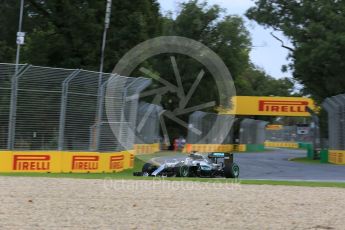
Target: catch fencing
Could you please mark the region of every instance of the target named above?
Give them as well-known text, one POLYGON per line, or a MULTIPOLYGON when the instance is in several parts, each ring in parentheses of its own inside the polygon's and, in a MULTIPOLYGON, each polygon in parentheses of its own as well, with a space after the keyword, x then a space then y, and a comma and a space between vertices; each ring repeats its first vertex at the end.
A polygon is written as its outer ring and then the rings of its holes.
POLYGON ((150 84, 150 80, 143 78, 130 78, 113 74, 88 71, 79 69, 67 69, 43 67, 28 65, 19 65, 16 73, 16 66, 12 64, 0 64, 0 149, 21 150, 58 150, 81 151, 119 151, 132 149, 134 144, 136 121, 139 93, 150 84))
POLYGON ((188 130, 187 143, 192 144, 229 144, 231 139, 231 135, 230 131, 233 121, 233 116, 227 115, 220 115, 213 113, 208 113, 200 111, 196 111, 189 116, 189 125, 188 130))
POLYGON ((231 134, 230 130, 234 121, 234 117, 230 115, 220 115, 213 113, 208 113, 200 111, 196 111, 189 116, 187 143, 183 151, 186 152, 191 152, 195 151, 200 152, 214 152, 218 151, 225 152, 229 152, 233 150, 233 147, 230 143, 231 138, 231 134))
MULTIPOLYGON (((187 143, 194 144, 231 144, 233 139, 231 130, 234 119, 232 116, 224 115, 220 115, 213 113, 209 113, 198 111, 196 111, 189 116, 189 126, 187 139, 187 143), (227 128, 227 132, 221 132, 225 130, 224 128, 227 128)), ((265 140, 265 127, 268 122, 264 121, 249 119, 243 119, 240 124, 239 144, 263 144, 265 140)))
POLYGON ((345 150, 345 94, 341 94, 336 96, 330 97, 324 100, 322 107, 327 111, 328 115, 328 129, 329 137, 328 141, 329 145, 329 149, 338 150, 345 150))
POLYGON ((327 160, 331 163, 345 165, 345 94, 341 94, 325 99, 321 106, 327 111, 328 115, 328 141, 329 145, 328 156, 327 160))
POLYGON ((268 141, 287 142, 292 142, 296 141, 296 126, 282 126, 281 129, 277 130, 270 130, 266 129, 266 140, 268 141))
POLYGON ((140 102, 138 110, 137 122, 136 133, 136 138, 134 148, 136 155, 143 154, 152 154, 160 151, 161 147, 160 124, 160 116, 163 109, 161 106, 144 102, 140 102))
POLYGON ((189 126, 187 140, 187 146, 184 152, 201 151, 207 152, 218 151, 224 151, 228 152, 233 151, 260 151, 264 150, 265 134, 265 127, 267 123, 264 121, 248 119, 238 120, 235 122, 240 122, 239 136, 235 139, 239 139, 239 143, 233 143, 235 134, 234 129, 232 126, 235 120, 234 117, 227 115, 219 115, 212 113, 208 113, 197 111, 190 115, 189 120, 189 126))
POLYGON ((313 140, 313 133, 311 128, 309 127, 302 127, 308 132, 298 132, 299 127, 297 125, 293 125, 291 126, 284 126, 283 125, 281 129, 274 130, 266 129, 266 139, 267 141, 278 142, 300 142, 311 143, 313 140))
POLYGON ((239 143, 242 144, 263 144, 265 141, 265 128, 268 122, 259 120, 249 119, 243 119, 240 124, 239 143))
POLYGON ((135 144, 149 144, 160 143, 161 139, 160 132, 160 120, 159 122, 160 113, 164 110, 161 106, 144 102, 140 102, 138 111, 136 132, 137 132, 135 144))

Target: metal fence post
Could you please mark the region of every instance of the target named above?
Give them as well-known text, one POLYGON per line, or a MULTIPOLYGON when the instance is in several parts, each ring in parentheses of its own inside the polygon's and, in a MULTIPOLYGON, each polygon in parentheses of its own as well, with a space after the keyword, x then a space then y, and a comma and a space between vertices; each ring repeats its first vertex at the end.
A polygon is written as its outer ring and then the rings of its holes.
POLYGON ((187 140, 187 142, 190 144, 200 144, 201 140, 203 140, 204 134, 203 128, 204 126, 204 116, 206 116, 206 113, 201 111, 196 111, 189 115, 188 129, 187 140), (201 132, 199 133, 197 133, 193 130, 197 130, 201 132))
MULTIPOLYGON (((123 77, 116 74, 112 74, 108 80, 106 84, 104 84, 104 97, 105 103, 106 119, 105 117, 106 123, 102 122, 102 124, 108 124, 112 134, 115 141, 111 144, 114 148, 114 151, 122 151, 123 149, 121 140, 122 138, 122 129, 121 131, 122 126, 121 121, 123 120, 122 112, 124 108, 124 92, 126 88, 126 83, 129 78, 123 77)), ((103 149, 103 139, 101 139, 98 145, 98 149, 103 149)), ((96 134, 103 138, 103 134, 103 130, 97 129, 97 131, 101 131, 96 134)), ((98 104, 103 104, 102 102, 98 104)), ((105 128, 104 132, 106 132, 105 128)))
POLYGON ((105 93, 105 88, 108 82, 108 80, 107 79, 100 87, 99 93, 98 97, 99 97, 97 110, 96 123, 96 144, 95 144, 97 152, 98 151, 100 151, 100 143, 101 129, 103 114, 103 108, 105 93))
POLYGON ((254 120, 246 118, 242 120, 240 126, 240 144, 252 144, 252 140, 254 133, 252 132, 251 131, 253 123, 252 121, 254 120))
POLYGON ((340 96, 339 94, 339 100, 341 101, 342 105, 342 116, 341 121, 342 125, 341 128, 343 133, 342 138, 342 143, 344 148, 342 149, 345 149, 345 94, 341 94, 340 96))
POLYGON ((135 141, 136 144, 140 144, 144 143, 146 144, 150 143, 151 144, 155 143, 160 140, 159 139, 159 114, 163 109, 159 105, 146 103, 147 102, 140 102, 140 104, 138 108, 137 119, 138 128, 136 129, 137 137, 135 141))
MULTIPOLYGON (((125 119, 125 115, 124 117, 126 105, 127 91, 128 87, 125 87, 123 94, 123 104, 122 108, 120 121, 119 136, 118 140, 120 144, 125 143, 122 140, 123 123, 125 119)), ((126 149, 128 144, 126 141, 126 146, 121 146, 124 147, 126 149)), ((133 131, 134 133, 134 130, 133 131)))
POLYGON ((329 139, 329 148, 332 149, 336 149, 339 147, 338 144, 337 139, 336 139, 339 134, 338 133, 338 124, 339 118, 337 112, 337 106, 331 98, 328 98, 323 102, 322 107, 325 108, 328 114, 328 119, 329 139))
MULTIPOLYGON (((128 88, 133 84, 134 84, 137 79, 134 79, 129 85, 124 88, 123 95, 123 102, 122 100, 123 105, 121 111, 120 121, 119 128, 119 133, 118 142, 121 144, 125 143, 122 140, 123 123, 125 122, 125 111, 126 107, 127 99, 128 88)), ((126 142, 126 146, 122 146, 121 150, 123 147, 126 151, 128 144, 128 139, 126 142)), ((135 128, 135 124, 134 123, 133 128, 135 128)), ((135 130, 132 131, 135 132, 135 130)))
POLYGON ((61 107, 60 110, 59 133, 58 142, 58 150, 60 151, 64 149, 64 136, 65 126, 66 110, 68 95, 69 82, 80 73, 81 70, 79 69, 77 70, 76 70, 65 79, 62 84, 61 107))
POLYGON ((258 121, 256 120, 251 120, 251 123, 248 130, 248 133, 250 133, 250 143, 248 144, 256 144, 257 137, 258 121))
POLYGON ((121 115, 120 126, 120 135, 119 139, 121 143, 125 143, 122 140, 122 136, 123 124, 125 119, 125 115, 127 108, 127 101, 130 101, 128 115, 127 113, 128 119, 128 123, 131 127, 132 131, 128 133, 125 149, 128 150, 133 145, 135 141, 136 123, 138 106, 139 94, 141 92, 147 87, 151 84, 151 80, 144 79, 140 77, 139 77, 137 78, 136 78, 126 86, 124 91, 123 93, 124 105, 122 109, 121 115), (130 88, 134 87, 134 90, 130 88))
POLYGON ((8 134, 7 147, 10 151, 14 149, 15 139, 16 121, 17 105, 18 85, 18 81, 21 76, 29 69, 31 65, 26 65, 23 67, 18 71, 16 71, 16 73, 12 78, 11 89, 11 93, 10 110, 9 119, 8 134))
POLYGON ((240 121, 239 138, 239 143, 242 144, 246 144, 245 129, 246 124, 247 120, 248 119, 242 119, 244 120, 240 121))
POLYGON ((256 136, 255 144, 262 144, 264 143, 266 138, 265 135, 265 128, 268 123, 269 122, 263 121, 257 121, 256 136))
POLYGON ((339 125, 338 127, 340 131, 338 139, 339 143, 340 150, 341 149, 345 149, 345 144, 344 140, 345 136, 345 132, 343 128, 344 126, 345 119, 344 115, 345 109, 345 101, 341 94, 333 97, 335 102, 337 103, 339 109, 338 112, 339 117, 338 124, 339 125))
POLYGON ((341 143, 343 132, 341 126, 341 118, 342 120, 341 111, 341 104, 339 104, 339 102, 336 98, 336 96, 330 98, 329 99, 333 104, 335 118, 333 122, 333 130, 335 131, 335 135, 333 137, 335 142, 336 148, 337 149, 339 150, 342 149, 342 143, 341 143))

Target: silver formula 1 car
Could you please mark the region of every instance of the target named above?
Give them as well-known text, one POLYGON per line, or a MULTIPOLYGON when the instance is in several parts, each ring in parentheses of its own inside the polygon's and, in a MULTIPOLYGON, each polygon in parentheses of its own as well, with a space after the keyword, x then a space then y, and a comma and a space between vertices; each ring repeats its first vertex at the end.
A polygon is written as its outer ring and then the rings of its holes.
POLYGON ((217 152, 207 154, 193 153, 189 155, 184 160, 178 160, 174 159, 160 164, 150 162, 143 165, 141 172, 135 172, 133 176, 152 176, 181 177, 216 177, 235 178, 239 177, 239 166, 233 162, 233 154, 229 153, 217 152))

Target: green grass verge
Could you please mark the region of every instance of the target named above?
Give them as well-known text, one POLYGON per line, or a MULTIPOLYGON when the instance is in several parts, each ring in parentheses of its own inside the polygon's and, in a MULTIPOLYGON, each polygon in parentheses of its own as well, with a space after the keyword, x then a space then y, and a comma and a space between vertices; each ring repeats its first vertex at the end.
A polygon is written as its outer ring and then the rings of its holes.
MULTIPOLYGON (((136 168, 117 173, 88 173, 90 174, 82 173, 0 173, 0 176, 23 177, 37 177, 60 178, 90 179, 103 179, 126 180, 163 180, 162 178, 142 177, 134 177, 133 172, 137 171, 141 171, 142 166, 146 160, 154 157, 167 156, 171 156, 172 152, 161 152, 156 154, 150 155, 141 156, 135 159, 135 167, 136 168)), ((235 183, 255 185, 275 185, 296 186, 319 187, 330 187, 345 188, 345 183, 341 182, 322 182, 300 181, 285 181, 263 180, 257 180, 227 179, 219 178, 221 179, 199 178, 164 178, 164 180, 171 181, 187 181, 198 182, 221 183, 235 183)), ((176 153, 175 151, 174 155, 179 155, 183 153, 176 153)))
POLYGON ((320 160, 313 160, 306 157, 303 157, 299 158, 294 158, 290 159, 290 161, 302 163, 311 164, 321 164, 320 160))
POLYGON ((140 177, 136 177, 132 176, 132 170, 127 170, 120 173, 108 174, 96 173, 92 174, 72 173, 71 174, 65 173, 54 174, 42 173, 0 173, 0 176, 23 177, 37 177, 60 178, 87 179, 103 179, 126 180, 158 180, 175 181, 179 181, 183 182, 186 181, 195 182, 218 183, 235 183, 247 185, 269 185, 292 186, 317 187, 326 187, 345 188, 345 182, 325 182, 303 181, 285 181, 265 180, 261 180, 231 179, 227 179, 193 178, 164 178, 140 177))
MULTIPOLYGON (((162 151, 153 154, 149 154, 141 155, 136 156, 136 160, 140 159, 142 161, 148 161, 153 158, 157 157, 178 156, 186 156, 186 154, 181 152, 173 151, 162 151)), ((142 166, 143 165, 140 165, 140 169, 142 166)))

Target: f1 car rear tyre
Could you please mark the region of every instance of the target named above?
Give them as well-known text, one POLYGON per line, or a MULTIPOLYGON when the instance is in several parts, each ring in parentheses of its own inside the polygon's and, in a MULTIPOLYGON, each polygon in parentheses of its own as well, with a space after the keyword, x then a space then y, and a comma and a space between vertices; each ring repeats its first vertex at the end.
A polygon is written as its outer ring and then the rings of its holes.
POLYGON ((145 163, 142 168, 142 173, 146 173, 151 174, 154 170, 155 166, 153 164, 149 163, 145 163))
POLYGON ((230 164, 226 164, 224 168, 224 176, 227 178, 238 178, 239 176, 239 167, 236 163, 232 163, 230 164))
POLYGON ((180 167, 179 172, 179 176, 184 177, 188 177, 190 174, 189 166, 185 165, 184 165, 180 167))

